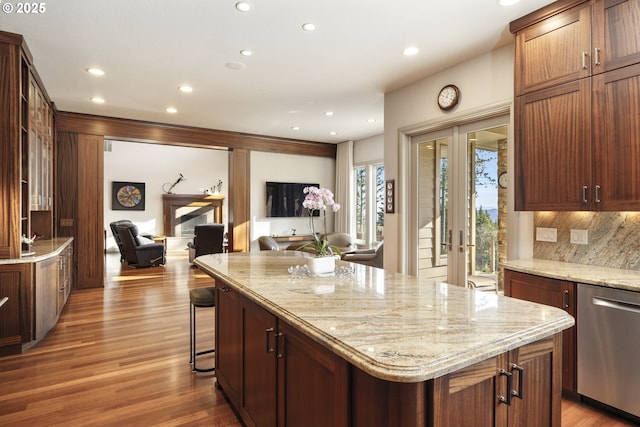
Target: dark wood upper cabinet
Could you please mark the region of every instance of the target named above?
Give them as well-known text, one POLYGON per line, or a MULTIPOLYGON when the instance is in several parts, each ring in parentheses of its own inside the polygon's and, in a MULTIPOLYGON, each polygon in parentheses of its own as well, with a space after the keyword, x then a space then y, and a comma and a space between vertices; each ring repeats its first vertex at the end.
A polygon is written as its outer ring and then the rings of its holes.
POLYGON ((640 18, 640 0, 596 0, 579 2, 566 0, 557 2, 512 23, 511 28, 515 35, 515 210, 577 211, 581 210, 604 211, 640 211, 640 165, 637 161, 640 154, 640 86, 640 33, 636 28, 640 18))

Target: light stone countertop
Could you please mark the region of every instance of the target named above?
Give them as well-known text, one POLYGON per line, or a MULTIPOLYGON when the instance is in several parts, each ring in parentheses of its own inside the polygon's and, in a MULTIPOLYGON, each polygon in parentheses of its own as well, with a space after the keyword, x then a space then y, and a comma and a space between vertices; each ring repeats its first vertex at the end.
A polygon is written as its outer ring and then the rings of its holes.
POLYGON ((73 237, 58 237, 48 240, 36 240, 31 246, 32 255, 24 256, 13 259, 0 259, 0 265, 27 263, 33 263, 42 261, 58 255, 73 241, 73 237))
POLYGON ((567 281, 590 284, 594 285, 640 292, 640 271, 636 270, 613 268, 557 261, 538 259, 534 258, 501 262, 501 266, 510 270, 567 281))
POLYGON ((338 261, 337 266, 353 266, 353 274, 346 276, 319 277, 297 276, 288 273, 288 267, 305 264, 305 259, 290 252, 263 251, 258 252, 206 255, 196 259, 195 264, 217 280, 217 286, 222 282, 304 333, 353 365, 379 379, 401 382, 418 382, 438 377, 554 334, 572 326, 575 320, 562 310, 547 306, 394 273, 361 265, 338 261))

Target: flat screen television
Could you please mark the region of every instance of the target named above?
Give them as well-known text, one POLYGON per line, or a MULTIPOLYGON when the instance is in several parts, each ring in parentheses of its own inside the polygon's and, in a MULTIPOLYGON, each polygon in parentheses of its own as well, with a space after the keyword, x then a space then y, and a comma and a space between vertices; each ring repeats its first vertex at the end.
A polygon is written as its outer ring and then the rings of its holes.
MULTIPOLYGON (((302 217, 309 216, 309 211, 302 205, 306 195, 302 192, 304 188, 310 186, 319 187, 319 184, 309 183, 273 182, 266 182, 266 217, 302 217)), ((315 211, 313 216, 319 216, 319 212, 315 211)))

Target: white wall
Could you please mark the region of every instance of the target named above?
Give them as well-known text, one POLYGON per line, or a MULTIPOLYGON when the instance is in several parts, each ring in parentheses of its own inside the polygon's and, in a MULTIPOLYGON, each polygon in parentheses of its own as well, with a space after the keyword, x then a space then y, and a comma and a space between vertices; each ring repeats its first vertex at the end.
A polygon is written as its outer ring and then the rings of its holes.
MULTIPOLYGON (((251 250, 259 250, 257 239, 263 235, 291 235, 292 228, 296 228, 296 234, 306 234, 310 232, 308 218, 266 218, 266 189, 265 185, 266 181, 289 182, 316 183, 335 192, 335 160, 329 158, 261 152, 251 152, 251 167, 251 250)), ((329 232, 333 230, 333 213, 327 213, 327 227, 329 232)), ((322 226, 316 218, 316 231, 322 226)))
MULTIPOLYGON (((407 248, 408 236, 408 212, 407 187, 408 181, 406 160, 403 156, 407 142, 402 135, 407 128, 417 128, 422 124, 452 121, 457 117, 469 117, 481 110, 491 108, 497 104, 507 104, 512 111, 513 96, 514 64, 513 45, 508 45, 463 63, 385 95, 384 113, 385 117, 384 146, 385 179, 395 179, 397 188, 396 213, 385 215, 385 267, 393 271, 408 272, 407 248), (436 103, 437 94, 442 87, 450 83, 457 85, 461 92, 460 104, 448 114, 439 110, 436 103)), ((531 250, 531 242, 528 231, 532 223, 532 215, 528 213, 513 213, 513 186, 510 184, 508 234, 509 257, 522 256, 531 250)), ((510 128, 509 171, 513 170, 512 162, 513 124, 510 128)), ((511 180, 513 173, 508 173, 511 180)))
POLYGON ((354 141, 353 158, 354 165, 383 161, 384 157, 384 133, 360 140, 354 141))
MULTIPOLYGON (((175 186, 173 192, 179 194, 202 194, 204 189, 216 185, 219 179, 223 181, 221 194, 227 195, 228 181, 228 151, 170 146, 165 145, 112 141, 112 152, 104 152, 104 226, 107 231, 107 249, 113 251, 117 251, 109 226, 110 222, 121 219, 130 219, 146 234, 163 235, 163 208, 162 203, 163 187, 165 183, 171 184, 176 181, 181 172, 186 179, 175 186), (128 181, 145 183, 146 199, 144 211, 134 211, 112 210, 112 181, 128 181)), ((223 211, 223 220, 226 224, 228 217, 227 200, 225 199, 223 211)))

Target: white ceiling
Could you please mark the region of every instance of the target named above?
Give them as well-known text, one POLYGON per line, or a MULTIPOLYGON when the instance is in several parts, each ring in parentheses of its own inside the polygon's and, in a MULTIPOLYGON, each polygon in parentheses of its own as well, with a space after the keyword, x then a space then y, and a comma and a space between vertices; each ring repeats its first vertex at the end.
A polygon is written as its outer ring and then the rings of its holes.
MULTIPOLYGON (((501 7, 493 0, 251 0, 253 11, 242 13, 235 9, 236 0, 61 0, 44 2, 46 10, 41 14, 0 13, 0 29, 24 35, 47 91, 59 110, 334 143, 383 133, 383 94, 513 41, 508 29, 509 22, 552 2, 548 0, 523 0, 515 6, 501 7), (85 71, 89 67, 102 67, 107 74, 96 78, 85 71), (420 53, 411 57, 402 56, 402 50, 409 46, 419 47, 420 53), (305 21, 317 24, 316 32, 306 32, 300 28, 305 21), (185 95, 176 89, 180 84, 190 84, 195 90, 185 95), (235 71, 225 65, 231 62, 242 62, 247 68, 235 71), (95 96, 103 97, 107 103, 98 106, 88 99, 95 96), (239 54, 243 48, 255 52, 248 58, 239 54), (170 106, 177 108, 178 114, 169 114, 164 110, 170 106), (326 110, 335 112, 334 117, 325 116, 326 110)), ((3 6, 18 4, 13 0, 2 0, 3 6)))

